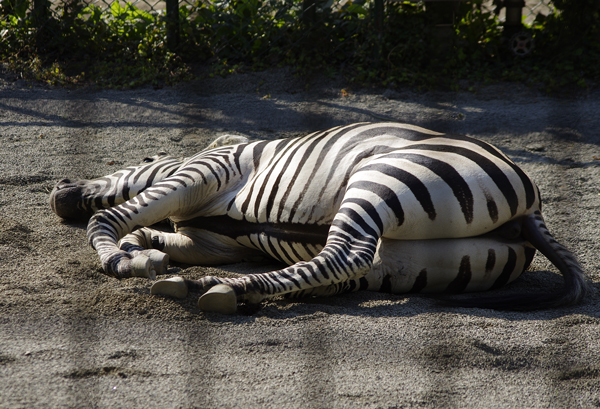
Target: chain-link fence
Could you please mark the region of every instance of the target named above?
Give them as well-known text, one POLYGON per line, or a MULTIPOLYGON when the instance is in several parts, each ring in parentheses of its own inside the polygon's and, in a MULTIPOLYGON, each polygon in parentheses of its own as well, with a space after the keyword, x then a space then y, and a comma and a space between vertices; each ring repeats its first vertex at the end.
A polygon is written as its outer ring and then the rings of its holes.
MULTIPOLYGON (((29 69, 18 61, 30 61, 43 68, 59 62, 83 78, 124 78, 115 83, 132 84, 148 82, 149 77, 180 78, 185 75, 185 63, 193 61, 207 62, 220 73, 231 72, 239 66, 252 66, 255 70, 281 64, 306 68, 323 67, 333 72, 352 69, 351 77, 361 81, 376 80, 375 76, 385 76, 386 80, 394 82, 410 81, 417 76, 427 77, 422 67, 432 67, 431 61, 445 58, 457 43, 464 50, 454 55, 463 59, 481 49, 479 56, 497 56, 499 47, 522 56, 530 53, 533 48, 533 36, 522 29, 539 18, 556 12, 550 0, 488 0, 480 1, 452 0, 151 0, 0 0, 0 58, 24 72, 29 69)), ((35 78, 45 76, 36 72, 35 78)))
MULTIPOLYGON (((530 24, 539 13, 546 15, 553 13, 555 11, 550 0, 526 0, 523 9, 523 14, 525 23, 530 24)), ((128 3, 140 9, 149 12, 164 13, 166 9, 166 1, 161 0, 157 1, 149 0, 134 0, 128 3)), ((81 1, 88 6, 95 6, 104 9, 109 9, 113 2, 108 0, 98 0, 86 1, 81 1)), ((487 0, 482 5, 489 10, 495 10, 498 6, 494 0, 487 0)), ((193 7, 194 2, 190 0, 177 1, 180 7, 188 6, 193 7)), ((64 1, 55 0, 51 2, 51 9, 56 10, 64 1)), ((501 21, 505 18, 505 12, 503 10, 499 12, 501 21)), ((123 6, 127 3, 123 1, 118 2, 123 6)), ((0 3, 4 3, 7 0, 4 0, 0 3)), ((329 1, 333 6, 333 1, 329 1)), ((345 3, 348 1, 344 1, 340 3, 345 3)))
MULTIPOLYGON (((210 12, 222 15, 226 26, 227 20, 235 19, 235 14, 240 17, 252 15, 264 26, 272 28, 280 27, 284 31, 294 24, 289 18, 295 18, 297 24, 317 24, 326 13, 330 18, 332 13, 341 13, 353 9, 358 11, 365 10, 363 18, 381 20, 376 24, 383 24, 386 6, 399 0, 322 0, 269 0, 265 1, 253 0, 218 0, 214 1, 172 0, 133 0, 129 2, 104 0, 0 0, 0 22, 13 19, 30 20, 32 29, 47 28, 52 36, 52 28, 48 21, 60 21, 77 17, 83 20, 89 25, 98 23, 98 15, 104 15, 107 20, 118 19, 144 20, 148 22, 153 19, 170 20, 169 32, 171 47, 180 47, 178 36, 182 29, 189 31, 190 22, 201 23, 203 13, 210 12)), ((522 15, 524 24, 531 24, 539 14, 546 15, 556 12, 550 0, 523 0, 522 15)), ((511 0, 485 0, 482 7, 497 14, 502 23, 506 17, 504 3, 511 0)), ((432 3, 446 0, 427 0, 423 2, 411 0, 410 3, 419 3, 425 6, 432 3)), ((1 36, 5 36, 10 27, 6 26, 1 36)), ((238 27, 241 36, 245 27, 238 27)), ((345 23, 343 18, 336 21, 341 24, 345 23)), ((259 38, 261 33, 256 33, 259 38)))

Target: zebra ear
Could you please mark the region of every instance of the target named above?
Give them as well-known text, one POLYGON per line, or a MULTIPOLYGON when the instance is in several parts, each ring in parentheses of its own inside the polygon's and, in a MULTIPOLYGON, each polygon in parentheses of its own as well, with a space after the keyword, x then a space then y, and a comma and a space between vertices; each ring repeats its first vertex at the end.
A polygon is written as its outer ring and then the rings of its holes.
POLYGON ((156 155, 151 157, 147 157, 143 158, 142 163, 142 164, 153 163, 159 160, 161 160, 168 156, 166 152, 162 151, 156 155))
POLYGON ((250 138, 240 135, 233 135, 227 134, 221 136, 216 139, 203 150, 207 150, 223 146, 235 145, 239 144, 248 143, 250 138))

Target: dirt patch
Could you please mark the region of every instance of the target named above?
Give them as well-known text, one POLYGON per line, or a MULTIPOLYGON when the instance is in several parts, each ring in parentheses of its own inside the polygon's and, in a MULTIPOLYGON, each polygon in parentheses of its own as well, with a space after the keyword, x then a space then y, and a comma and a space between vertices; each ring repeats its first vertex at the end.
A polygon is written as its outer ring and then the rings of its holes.
MULTIPOLYGON (((576 99, 553 98, 513 85, 482 89, 475 93, 415 93, 405 90, 348 89, 347 84, 322 79, 302 80, 282 70, 190 82, 173 88, 122 91, 51 89, 0 79, 0 324, 0 407, 334 407, 600 407, 600 310, 598 306, 600 167, 600 94, 596 91, 576 99), (102 274, 97 256, 87 243, 85 223, 64 223, 51 212, 47 198, 55 182, 63 178, 89 178, 107 174, 161 151, 188 157, 225 131, 265 139, 294 136, 335 125, 377 120, 383 116, 441 131, 468 134, 496 144, 530 174, 543 192, 545 219, 555 236, 577 254, 595 287, 586 303, 574 308, 528 313, 442 308, 426 297, 363 293, 297 302, 274 300, 231 317, 200 313, 193 295, 184 301, 150 295, 150 282, 140 278, 118 281, 102 274)), ((531 272, 496 293, 558 287, 562 282, 546 259, 536 255, 531 272)), ((274 269, 274 265, 245 263, 217 268, 171 265, 169 272, 193 278, 208 274, 230 276, 274 269)))

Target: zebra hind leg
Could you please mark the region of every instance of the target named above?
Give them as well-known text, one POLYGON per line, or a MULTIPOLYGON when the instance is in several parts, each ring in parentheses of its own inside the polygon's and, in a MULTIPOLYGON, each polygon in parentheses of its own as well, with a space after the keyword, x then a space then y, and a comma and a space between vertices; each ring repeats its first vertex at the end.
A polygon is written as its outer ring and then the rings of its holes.
POLYGON ((284 298, 294 299, 298 299, 312 297, 326 297, 344 294, 363 290, 367 289, 369 283, 364 277, 359 279, 352 279, 339 283, 326 286, 321 286, 299 291, 286 294, 284 298))

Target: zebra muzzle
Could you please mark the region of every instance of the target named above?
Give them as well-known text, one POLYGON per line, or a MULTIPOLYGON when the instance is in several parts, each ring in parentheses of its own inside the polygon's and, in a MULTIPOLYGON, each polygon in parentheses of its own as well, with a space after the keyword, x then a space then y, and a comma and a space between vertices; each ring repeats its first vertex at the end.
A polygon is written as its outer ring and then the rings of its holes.
POLYGON ((51 207, 55 214, 64 219, 89 219, 94 212, 92 209, 85 209, 83 205, 83 194, 86 181, 80 181, 72 182, 68 179, 64 179, 59 181, 50 194, 49 202, 51 207))

